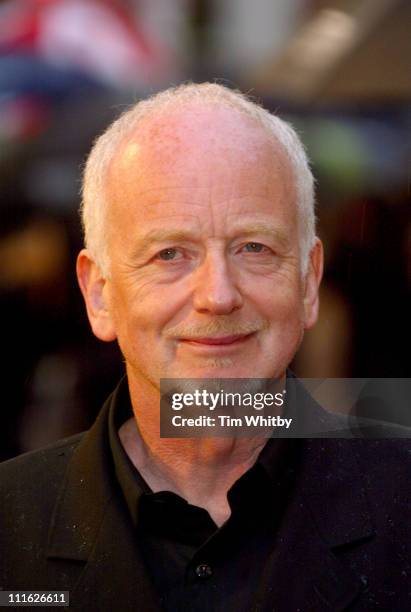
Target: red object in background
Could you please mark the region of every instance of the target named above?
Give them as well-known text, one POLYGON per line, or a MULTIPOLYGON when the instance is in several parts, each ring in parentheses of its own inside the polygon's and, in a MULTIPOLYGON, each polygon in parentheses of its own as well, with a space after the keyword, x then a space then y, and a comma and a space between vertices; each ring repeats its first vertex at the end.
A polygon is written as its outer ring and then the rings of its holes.
POLYGON ((0 6, 0 20, 2 24, 0 32, 0 52, 32 54, 50 63, 61 67, 76 68, 96 79, 115 86, 124 86, 155 81, 165 73, 167 54, 158 42, 147 38, 142 27, 137 24, 133 14, 127 10, 126 4, 120 0, 9 0, 0 6))

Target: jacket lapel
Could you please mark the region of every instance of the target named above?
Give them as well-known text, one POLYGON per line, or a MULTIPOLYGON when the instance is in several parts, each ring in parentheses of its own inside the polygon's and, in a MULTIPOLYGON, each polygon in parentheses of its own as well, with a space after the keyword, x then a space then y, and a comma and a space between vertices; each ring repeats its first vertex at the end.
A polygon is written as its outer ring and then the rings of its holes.
POLYGON ((74 589, 70 594, 70 607, 75 610, 108 610, 112 609, 156 611, 160 610, 160 605, 138 551, 135 532, 120 490, 115 478, 108 438, 108 414, 111 403, 116 400, 117 391, 107 401, 94 425, 82 439, 69 464, 64 482, 55 509, 49 532, 47 557, 51 560, 85 561, 85 567, 74 589))
POLYGON ((298 441, 300 456, 295 467, 295 481, 288 505, 284 513, 269 562, 263 569, 260 588, 261 596, 261 609, 265 610, 264 601, 269 601, 275 610, 303 610, 307 612, 341 612, 349 607, 359 595, 363 586, 360 576, 351 569, 341 553, 345 550, 365 545, 374 534, 367 508, 367 503, 355 463, 353 440, 315 439, 298 441))
MULTIPOLYGON (((342 554, 344 550, 359 548, 366 545, 375 535, 375 530, 371 520, 364 478, 358 458, 366 441, 359 439, 344 439, 337 437, 333 438, 307 440, 305 446, 303 499, 312 518, 313 530, 323 544, 323 555, 318 551, 318 570, 313 577, 313 589, 318 601, 322 603, 324 610, 344 610, 357 596, 364 587, 364 578, 353 572, 343 560, 342 554)), ((302 390, 297 396, 306 395, 306 409, 314 414, 323 413, 326 419, 330 421, 336 417, 330 413, 326 413, 309 394, 302 390)))
POLYGON ((301 490, 300 506, 306 519, 305 525, 300 526, 306 531, 310 550, 305 568, 306 580, 312 583, 312 611, 328 610, 336 612, 344 610, 355 600, 364 586, 360 576, 353 572, 344 559, 343 551, 366 545, 375 534, 369 513, 364 484, 356 459, 356 454, 363 442, 359 440, 321 439, 306 440, 301 478, 303 483, 301 490))
POLYGON ((142 560, 138 552, 134 532, 122 514, 122 509, 115 507, 117 503, 113 499, 108 507, 102 522, 95 544, 83 573, 71 596, 75 610, 77 605, 81 610, 121 610, 125 612, 130 611, 142 610, 149 612, 157 612, 161 609, 159 601, 153 589, 142 560))
MULTIPOLYGON (((365 441, 357 439, 336 438, 296 439, 296 454, 295 463, 291 462, 290 468, 294 482, 273 550, 272 557, 262 573, 262 597, 270 591, 274 610, 302 609, 306 612, 341 612, 349 607, 359 595, 364 585, 361 577, 351 569, 343 555, 343 551, 363 547, 375 535, 369 512, 363 479, 356 457, 365 441)), ((326 412, 315 402, 295 378, 292 398, 291 396, 293 416, 312 432, 320 424, 323 431, 334 431, 338 418, 326 412)))

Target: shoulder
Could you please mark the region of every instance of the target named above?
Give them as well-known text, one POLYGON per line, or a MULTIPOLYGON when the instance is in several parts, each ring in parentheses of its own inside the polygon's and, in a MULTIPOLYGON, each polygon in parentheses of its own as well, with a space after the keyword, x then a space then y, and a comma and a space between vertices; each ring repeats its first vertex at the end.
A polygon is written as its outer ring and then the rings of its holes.
POLYGON ((73 453, 84 434, 78 434, 69 438, 61 440, 47 447, 34 451, 26 453, 0 464, 0 495, 4 503, 0 512, 1 525, 13 523, 22 515, 27 521, 27 512, 34 518, 36 514, 44 513, 45 507, 54 503, 68 464, 73 453))
POLYGON ((405 488, 411 489, 411 438, 367 438, 329 437, 322 439, 314 438, 308 441, 308 448, 314 449, 314 454, 321 465, 327 470, 335 469, 337 473, 343 468, 348 468, 348 475, 353 477, 358 473, 366 476, 376 486, 380 486, 384 483, 400 478, 404 480, 405 488), (356 474, 351 471, 355 470, 356 474))
POLYGON ((84 434, 81 433, 58 441, 41 449, 25 453, 7 461, 0 463, 0 486, 5 484, 16 485, 16 479, 29 482, 32 476, 43 477, 47 478, 47 483, 54 472, 59 472, 59 468, 64 469, 72 454, 78 445, 84 434))
POLYGON ((2 585, 19 585, 19 578, 23 580, 22 584, 28 584, 28 576, 34 576, 41 571, 44 554, 44 549, 53 512, 70 458, 82 438, 82 433, 37 451, 27 453, 0 464, 0 496, 2 500, 0 507, 0 549, 3 553, 0 557, 0 580, 2 585))
MULTIPOLYGON (((372 522, 380 535, 391 533, 389 540, 391 544, 405 538, 409 542, 411 537, 410 524, 402 518, 411 514, 411 440, 405 439, 314 439, 307 441, 310 458, 310 467, 305 474, 304 485, 308 496, 317 498, 320 507, 324 502, 327 509, 335 505, 335 516, 339 515, 339 508, 346 508, 347 513, 352 513, 359 505, 361 498, 365 501, 363 508, 364 514, 369 513, 372 518, 372 522)), ((319 512, 324 518, 324 510, 320 508, 319 512)))
POLYGON ((366 478, 372 488, 384 489, 386 492, 393 487, 399 488, 399 492, 410 495, 411 487, 411 439, 399 438, 394 438, 390 439, 376 439, 352 440, 354 453, 360 469, 366 478))
POLYGON ((0 527, 5 524, 15 523, 18 513, 27 515, 25 525, 34 523, 31 517, 39 516, 44 518, 51 514, 53 506, 62 490, 62 485, 66 486, 69 475, 74 469, 77 478, 81 470, 88 470, 91 479, 96 478, 97 467, 100 475, 107 468, 108 444, 108 413, 111 404, 114 400, 121 386, 120 384, 105 403, 90 430, 61 440, 41 449, 21 455, 15 458, 0 464, 0 497, 8 502, 0 508, 0 527))

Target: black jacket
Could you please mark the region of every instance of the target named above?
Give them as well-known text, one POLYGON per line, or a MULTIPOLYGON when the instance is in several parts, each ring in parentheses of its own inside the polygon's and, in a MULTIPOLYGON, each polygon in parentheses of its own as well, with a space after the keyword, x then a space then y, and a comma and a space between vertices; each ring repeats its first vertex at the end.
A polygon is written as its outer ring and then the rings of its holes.
MULTIPOLYGON (((261 609, 279 612, 372 611, 408 612, 411 608, 411 485, 411 442, 406 440, 324 439, 298 440, 301 447, 301 458, 293 490, 275 540, 269 566, 261 568, 261 588, 270 591, 270 607, 261 609)), ((106 402, 96 422, 88 432, 58 443, 46 449, 24 455, 0 465, 1 504, 0 513, 0 587, 5 590, 70 590, 70 609, 90 612, 110 610, 148 612, 161 609, 144 567, 130 516, 114 474, 108 439, 108 413, 111 402, 115 400, 117 390, 106 402)), ((318 406, 311 402, 312 413, 318 413, 318 406)), ((305 397, 305 409, 310 410, 310 404, 305 397)))

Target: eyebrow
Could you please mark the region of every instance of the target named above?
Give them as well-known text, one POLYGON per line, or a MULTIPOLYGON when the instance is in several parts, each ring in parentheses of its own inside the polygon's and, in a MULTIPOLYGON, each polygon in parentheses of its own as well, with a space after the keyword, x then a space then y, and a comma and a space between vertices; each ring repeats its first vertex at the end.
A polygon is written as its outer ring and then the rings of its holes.
MULTIPOLYGON (((197 239, 197 233, 192 231, 178 230, 171 230, 159 228, 148 231, 140 240, 134 252, 139 253, 149 244, 165 242, 176 242, 191 241, 197 239)), ((253 223, 243 227, 239 226, 234 228, 232 234, 244 237, 252 237, 257 234, 268 236, 274 240, 281 248, 288 249, 290 246, 290 240, 286 233, 280 228, 269 227, 262 223, 253 223)))
POLYGON ((234 229, 234 233, 237 233, 242 236, 247 237, 251 237, 256 234, 261 234, 273 238, 276 243, 285 248, 290 248, 290 239, 286 232, 280 228, 276 227, 270 227, 262 223, 254 223, 250 224, 243 228, 239 227, 234 229))
POLYGON ((193 240, 194 236, 193 232, 181 230, 170 230, 162 228, 155 228, 157 229, 150 230, 139 239, 134 250, 134 256, 137 257, 142 254, 147 247, 153 244, 165 242, 175 243, 193 240))
POLYGON ((146 243, 173 241, 177 242, 187 240, 192 240, 195 236, 193 232, 181 230, 171 230, 160 228, 148 231, 141 239, 140 242, 141 246, 148 244, 146 243))

